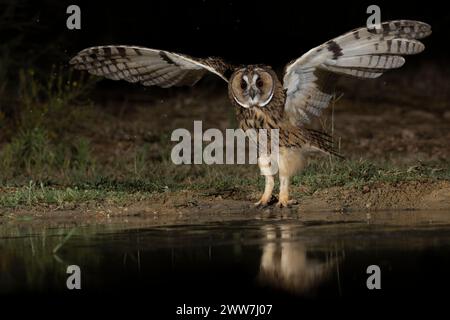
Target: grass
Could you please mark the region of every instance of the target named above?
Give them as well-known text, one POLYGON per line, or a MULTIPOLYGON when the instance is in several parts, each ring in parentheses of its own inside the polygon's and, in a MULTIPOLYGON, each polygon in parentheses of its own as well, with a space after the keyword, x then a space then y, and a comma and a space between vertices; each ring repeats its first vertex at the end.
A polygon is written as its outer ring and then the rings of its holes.
MULTIPOLYGON (((107 204, 118 205, 123 205, 150 198, 153 194, 183 190, 189 190, 198 194, 219 194, 231 191, 239 198, 253 191, 258 193, 263 187, 263 179, 258 173, 257 168, 245 166, 178 166, 167 163, 149 170, 147 166, 139 168, 139 174, 125 178, 111 175, 107 176, 97 176, 92 179, 78 180, 79 177, 64 185, 30 181, 27 185, 4 188, 0 195, 0 207, 7 208, 16 208, 49 205, 60 209, 67 208, 73 208, 81 204, 89 204, 95 206, 107 204)), ((306 188, 306 194, 311 194, 316 191, 336 186, 358 188, 376 183, 398 183, 410 181, 427 181, 450 180, 450 166, 446 164, 419 164, 415 166, 395 167, 388 164, 379 165, 366 161, 360 161, 348 160, 331 163, 325 159, 313 161, 300 175, 293 178, 293 186, 306 188)))
POLYGON ((89 149, 89 142, 86 138, 77 136, 76 132, 83 129, 84 124, 88 123, 91 118, 92 104, 84 98, 85 93, 89 90, 95 81, 88 78, 74 77, 72 72, 67 72, 60 68, 53 67, 49 79, 44 83, 36 77, 33 70, 19 70, 19 83, 17 91, 1 98, 3 106, 6 101, 15 101, 15 110, 6 120, 3 114, 4 125, 0 127, 0 179, 3 184, 7 181, 23 175, 34 180, 43 180, 58 168, 62 172, 82 172, 95 169, 95 164, 89 149), (2 144, 2 140, 7 142, 2 144))
POLYGON ((360 187, 375 183, 397 183, 411 181, 425 181, 450 180, 450 164, 446 163, 429 163, 425 164, 420 162, 415 165, 404 166, 395 166, 389 163, 379 164, 364 160, 346 160, 333 163, 325 161, 316 161, 311 164, 298 176, 293 179, 293 185, 306 185, 311 192, 318 190, 336 186, 349 187, 360 187))
POLYGON ((24 186, 10 189, 0 196, 0 206, 4 208, 31 207, 35 206, 52 205, 58 209, 73 208, 72 206, 91 202, 102 203, 121 204, 132 201, 137 201, 145 198, 148 193, 144 191, 135 192, 115 191, 111 191, 99 189, 80 189, 76 187, 56 188, 58 187, 44 187, 42 184, 37 187, 35 183, 30 182, 29 186, 24 186))

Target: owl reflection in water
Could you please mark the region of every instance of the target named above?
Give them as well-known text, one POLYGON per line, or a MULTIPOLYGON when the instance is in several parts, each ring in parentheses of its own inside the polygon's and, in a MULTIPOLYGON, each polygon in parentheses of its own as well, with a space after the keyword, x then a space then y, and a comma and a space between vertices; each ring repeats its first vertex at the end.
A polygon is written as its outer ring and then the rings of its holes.
MULTIPOLYGON (((387 70, 401 67, 405 63, 404 55, 417 54, 424 50, 424 46, 419 40, 431 34, 431 27, 423 22, 407 20, 397 20, 382 23, 378 29, 365 27, 356 29, 316 47, 286 65, 283 76, 279 79, 270 66, 262 65, 237 66, 229 64, 218 58, 207 58, 201 59, 166 51, 133 46, 117 45, 93 47, 82 50, 70 62, 76 69, 85 70, 92 74, 115 80, 123 80, 148 86, 170 87, 187 85, 192 86, 208 72, 216 75, 228 83, 228 92, 231 103, 235 108, 238 122, 241 129, 279 129, 279 155, 277 164, 280 183, 280 189, 277 206, 284 207, 294 202, 289 199, 289 186, 291 177, 303 169, 309 152, 317 151, 334 156, 340 156, 333 148, 331 137, 326 133, 307 128, 308 124, 328 106, 333 96, 333 88, 339 76, 346 76, 363 79, 376 78, 382 75, 387 70)), ((256 205, 263 206, 270 204, 274 185, 274 174, 265 168, 270 161, 263 155, 257 160, 261 171, 265 178, 265 190, 256 205)))

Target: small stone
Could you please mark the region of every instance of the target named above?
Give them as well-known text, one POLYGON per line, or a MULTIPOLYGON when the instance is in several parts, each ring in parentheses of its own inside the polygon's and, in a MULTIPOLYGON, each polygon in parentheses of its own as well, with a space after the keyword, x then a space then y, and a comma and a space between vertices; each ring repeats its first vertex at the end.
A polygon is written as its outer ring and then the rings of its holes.
POLYGON ((364 194, 369 192, 370 191, 370 187, 368 186, 364 186, 362 191, 363 191, 364 194))

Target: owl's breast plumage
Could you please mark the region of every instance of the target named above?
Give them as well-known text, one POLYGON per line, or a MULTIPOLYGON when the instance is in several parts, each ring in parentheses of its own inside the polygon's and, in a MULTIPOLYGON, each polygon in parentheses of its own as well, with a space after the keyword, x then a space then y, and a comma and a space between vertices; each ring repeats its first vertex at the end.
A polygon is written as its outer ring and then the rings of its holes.
POLYGON ((243 108, 232 99, 231 100, 236 109, 236 115, 240 128, 244 130, 251 129, 279 129, 284 119, 284 106, 286 98, 285 93, 280 84, 275 89, 272 100, 264 107, 257 107, 243 108))
POLYGON ((285 115, 284 109, 285 97, 285 92, 281 89, 275 93, 273 99, 267 106, 262 108, 258 107, 244 108, 235 103, 233 103, 236 109, 236 114, 240 129, 246 131, 250 129, 264 129, 268 130, 269 140, 271 135, 270 129, 278 129, 279 137, 279 142, 281 147, 296 147, 300 148, 305 142, 302 128, 296 127, 292 125, 285 115))

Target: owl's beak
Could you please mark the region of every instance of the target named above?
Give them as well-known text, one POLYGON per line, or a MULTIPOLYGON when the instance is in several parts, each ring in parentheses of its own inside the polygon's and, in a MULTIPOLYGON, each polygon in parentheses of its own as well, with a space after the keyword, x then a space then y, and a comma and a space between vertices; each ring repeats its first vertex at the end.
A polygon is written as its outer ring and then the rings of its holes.
POLYGON ((257 93, 255 89, 254 88, 250 88, 249 91, 249 95, 253 101, 253 99, 254 99, 257 93))

